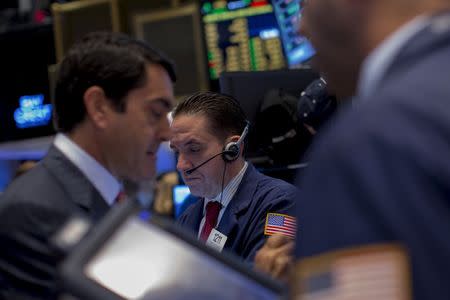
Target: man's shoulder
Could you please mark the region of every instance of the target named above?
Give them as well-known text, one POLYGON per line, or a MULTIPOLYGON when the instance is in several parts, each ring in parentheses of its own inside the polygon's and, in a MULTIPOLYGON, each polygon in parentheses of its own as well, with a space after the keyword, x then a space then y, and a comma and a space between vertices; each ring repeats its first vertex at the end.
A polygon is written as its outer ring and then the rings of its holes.
POLYGON ((278 201, 287 202, 294 202, 298 195, 299 189, 298 191, 297 187, 283 180, 266 175, 257 171, 256 172, 258 173, 253 180, 247 180, 244 184, 248 186, 254 186, 254 192, 253 197, 254 199, 258 198, 259 200, 256 202, 264 201, 262 202, 273 203, 278 201))
POLYGON ((43 172, 42 167, 40 163, 39 163, 30 170, 16 178, 13 178, 6 188, 2 196, 3 198, 20 193, 18 194, 28 191, 30 187, 34 187, 35 178, 36 179, 42 178, 41 173, 43 172))
POLYGON ((409 56, 405 59, 397 59, 379 86, 373 94, 365 98, 356 97, 326 126, 326 130, 320 133, 314 144, 319 146, 312 148, 328 156, 333 155, 349 156, 364 147, 372 149, 386 150, 390 148, 398 149, 418 146, 419 139, 425 138, 438 131, 440 135, 450 136, 450 126, 448 98, 450 97, 450 86, 445 72, 450 68, 450 61, 448 55, 450 44, 447 39, 441 43, 428 43, 430 47, 415 51, 416 55, 409 56))
POLYGON ((263 174, 260 175, 262 175, 261 179, 258 183, 258 188, 262 188, 262 189, 266 188, 270 189, 274 191, 290 193, 296 192, 297 191, 297 187, 290 183, 281 179, 280 179, 263 174))
POLYGON ((55 192, 57 185, 49 170, 39 163, 36 167, 12 181, 5 191, 2 195, 2 199, 7 199, 15 197, 24 201, 36 201, 34 200, 43 196, 43 195, 47 195, 55 192))

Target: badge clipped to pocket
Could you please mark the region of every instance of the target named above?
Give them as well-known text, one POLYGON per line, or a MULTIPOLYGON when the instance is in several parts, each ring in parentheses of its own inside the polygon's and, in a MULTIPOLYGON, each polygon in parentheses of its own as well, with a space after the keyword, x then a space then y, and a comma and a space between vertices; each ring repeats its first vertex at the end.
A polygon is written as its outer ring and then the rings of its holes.
POLYGON ((296 265, 291 280, 292 287, 290 300, 321 299, 337 299, 341 300, 354 299, 371 299, 404 300, 412 299, 411 277, 408 257, 404 248, 395 244, 380 244, 351 248, 327 253, 299 260, 296 265))
POLYGON ((227 236, 223 234, 214 228, 213 228, 205 244, 216 250, 219 252, 223 252, 222 251, 227 239, 227 236))

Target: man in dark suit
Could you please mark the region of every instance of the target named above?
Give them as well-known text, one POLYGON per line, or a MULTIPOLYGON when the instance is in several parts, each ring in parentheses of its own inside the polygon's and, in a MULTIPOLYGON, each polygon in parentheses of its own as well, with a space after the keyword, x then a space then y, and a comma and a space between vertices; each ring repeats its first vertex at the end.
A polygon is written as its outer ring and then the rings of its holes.
MULTIPOLYGON (((447 282, 450 277, 450 241, 447 237, 450 229, 450 163, 446 158, 450 150, 450 87, 448 83, 450 64, 450 2, 442 0, 413 0, 337 1, 309 0, 303 10, 302 28, 317 50, 317 64, 335 90, 342 95, 355 95, 352 102, 319 137, 311 151, 311 166, 301 181, 303 201, 299 203, 297 216, 300 220, 296 252, 305 273, 318 264, 308 259, 331 251, 381 243, 398 245, 411 264, 412 280, 412 294, 415 299, 450 299, 450 289, 447 282)), ((382 279, 375 276, 371 282, 376 284, 365 291, 387 292, 386 288, 375 285, 382 279)), ((390 284, 401 276, 390 277, 384 273, 390 284)), ((366 299, 359 290, 354 289, 356 297, 366 299)), ((377 264, 383 268, 385 261, 378 259, 377 264)), ((374 268, 364 274, 376 275, 374 268)))
POLYGON ((151 179, 155 173, 156 152, 161 142, 168 139, 170 131, 167 116, 174 102, 172 85, 175 77, 171 63, 161 54, 144 43, 124 35, 104 32, 89 34, 70 49, 59 68, 54 107, 54 120, 58 131, 53 144, 44 159, 35 167, 12 183, 0 198, 0 298, 13 299, 55 299, 61 288, 58 284, 56 266, 63 257, 50 246, 49 238, 59 230, 72 214, 83 214, 94 222, 98 221, 115 201, 120 193, 122 179, 134 181, 151 179))
POLYGON ((235 254, 248 262, 253 262, 255 253, 263 244, 267 236, 272 234, 270 224, 271 220, 285 221, 284 225, 280 223, 279 230, 292 237, 294 227, 291 215, 296 197, 296 188, 289 183, 263 175, 243 158, 243 141, 249 127, 245 114, 236 100, 229 96, 210 92, 193 94, 177 106, 173 112, 172 133, 170 144, 178 156, 177 167, 193 195, 200 197, 199 201, 187 208, 177 221, 181 226, 194 232, 200 239, 220 251, 224 250, 235 254), (209 219, 210 211, 215 211, 215 220, 210 223, 209 219), (217 204, 216 209, 211 208, 213 204, 217 204))

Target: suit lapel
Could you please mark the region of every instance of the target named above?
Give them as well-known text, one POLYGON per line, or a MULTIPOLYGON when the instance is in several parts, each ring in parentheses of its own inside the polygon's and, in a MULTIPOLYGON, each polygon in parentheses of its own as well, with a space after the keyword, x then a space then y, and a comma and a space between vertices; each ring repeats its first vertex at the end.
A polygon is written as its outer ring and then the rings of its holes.
POLYGON ((187 229, 197 233, 199 229, 200 223, 203 217, 204 198, 199 198, 198 201, 197 201, 188 208, 190 210, 184 215, 188 216, 183 224, 183 227, 187 229))
POLYGON ((219 231, 229 238, 225 247, 231 246, 235 237, 241 226, 239 222, 241 217, 244 215, 250 205, 258 185, 258 173, 254 167, 254 166, 249 163, 248 167, 236 192, 226 209, 224 213, 217 229, 219 231))
POLYGON ((58 181, 66 192, 68 199, 69 199, 82 209, 95 220, 99 219, 106 213, 109 208, 109 206, 92 184, 74 164, 65 157, 63 153, 59 151, 56 147, 52 146, 47 155, 42 162, 44 167, 46 167, 54 176, 56 181, 58 181))

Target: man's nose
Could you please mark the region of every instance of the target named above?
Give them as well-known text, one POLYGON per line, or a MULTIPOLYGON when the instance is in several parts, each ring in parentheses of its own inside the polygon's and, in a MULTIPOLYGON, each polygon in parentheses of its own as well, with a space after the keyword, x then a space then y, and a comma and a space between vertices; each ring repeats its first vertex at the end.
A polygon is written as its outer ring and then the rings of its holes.
POLYGON ((176 167, 178 171, 183 172, 191 168, 192 166, 192 165, 189 161, 184 158, 184 155, 180 154, 179 153, 176 167))

